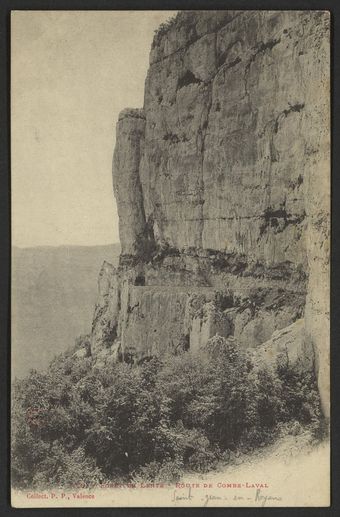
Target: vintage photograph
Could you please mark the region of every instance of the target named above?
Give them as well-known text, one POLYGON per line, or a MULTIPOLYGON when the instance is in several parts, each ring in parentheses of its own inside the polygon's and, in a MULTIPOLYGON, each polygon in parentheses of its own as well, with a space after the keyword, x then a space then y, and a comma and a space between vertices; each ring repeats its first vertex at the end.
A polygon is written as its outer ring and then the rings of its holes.
POLYGON ((11 12, 11 179, 12 190, 11 369, 11 505, 18 508, 63 507, 326 507, 330 505, 330 327, 330 12, 313 10, 239 11, 45 11, 11 12))

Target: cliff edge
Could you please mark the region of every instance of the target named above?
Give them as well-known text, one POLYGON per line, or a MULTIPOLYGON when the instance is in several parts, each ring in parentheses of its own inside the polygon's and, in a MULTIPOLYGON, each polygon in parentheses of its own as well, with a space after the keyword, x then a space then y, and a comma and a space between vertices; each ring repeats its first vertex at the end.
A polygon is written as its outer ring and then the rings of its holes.
POLYGON ((329 12, 310 11, 183 11, 159 30, 152 43, 143 109, 126 109, 119 116, 113 162, 113 182, 118 211, 122 252, 118 269, 105 262, 99 277, 99 296, 92 327, 91 352, 100 361, 113 356, 118 360, 141 361, 153 355, 199 349, 216 334, 235 340, 243 347, 255 348, 272 343, 275 335, 296 322, 303 331, 295 332, 294 352, 307 367, 316 367, 324 412, 329 414, 329 249, 330 211, 329 12))

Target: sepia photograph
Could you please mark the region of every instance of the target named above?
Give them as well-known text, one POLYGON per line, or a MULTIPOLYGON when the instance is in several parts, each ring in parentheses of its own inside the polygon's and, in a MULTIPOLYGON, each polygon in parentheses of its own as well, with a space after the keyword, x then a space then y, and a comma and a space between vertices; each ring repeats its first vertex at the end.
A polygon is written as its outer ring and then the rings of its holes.
POLYGON ((321 10, 29 11, 11 11, 11 425, 11 505, 16 508, 101 507, 328 507, 330 503, 330 141, 330 12, 321 10))

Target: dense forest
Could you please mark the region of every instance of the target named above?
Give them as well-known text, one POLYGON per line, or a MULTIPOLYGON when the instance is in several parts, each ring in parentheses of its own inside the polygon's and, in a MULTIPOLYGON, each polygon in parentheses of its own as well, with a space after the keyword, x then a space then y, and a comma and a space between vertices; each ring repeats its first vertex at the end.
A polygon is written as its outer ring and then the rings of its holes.
POLYGON ((184 352, 159 358, 154 357, 137 364, 107 360, 105 365, 95 365, 90 354, 80 358, 76 347, 56 357, 44 374, 33 370, 24 380, 17 380, 13 387, 12 406, 12 484, 17 488, 77 487, 93 486, 110 481, 176 481, 186 472, 206 472, 214 469, 220 460, 227 464, 238 451, 247 452, 274 441, 284 434, 304 434, 311 443, 322 439, 326 431, 320 408, 320 403, 315 378, 290 364, 286 356, 280 356, 274 367, 257 364, 252 354, 237 347, 233 341, 215 335, 200 354, 184 352))

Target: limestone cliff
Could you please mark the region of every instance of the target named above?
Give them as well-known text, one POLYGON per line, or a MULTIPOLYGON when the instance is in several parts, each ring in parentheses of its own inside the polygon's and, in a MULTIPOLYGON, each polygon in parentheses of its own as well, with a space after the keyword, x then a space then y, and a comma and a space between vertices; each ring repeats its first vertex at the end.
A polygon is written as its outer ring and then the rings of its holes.
POLYGON ((329 225, 329 13, 313 11, 188 11, 180 13, 156 34, 152 45, 142 110, 125 109, 119 116, 113 164, 113 181, 119 216, 122 253, 118 270, 105 263, 100 276, 100 293, 93 324, 92 353, 100 357, 111 353, 126 360, 140 360, 151 355, 203 346, 214 334, 235 338, 242 347, 254 347, 271 342, 272 334, 291 325, 306 314, 306 327, 301 354, 314 347, 324 408, 327 414, 329 225))

